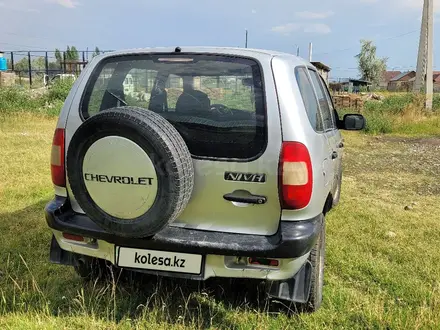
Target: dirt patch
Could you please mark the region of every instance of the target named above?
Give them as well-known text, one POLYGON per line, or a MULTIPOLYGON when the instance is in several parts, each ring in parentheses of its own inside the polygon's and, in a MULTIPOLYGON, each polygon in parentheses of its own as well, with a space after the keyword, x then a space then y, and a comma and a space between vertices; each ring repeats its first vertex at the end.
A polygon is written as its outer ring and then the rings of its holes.
POLYGON ((352 146, 348 141, 345 153, 344 167, 346 176, 361 177, 376 186, 388 187, 388 189, 411 192, 424 196, 435 195, 440 195, 440 183, 438 179, 440 172, 440 138, 424 138, 390 137, 386 136, 368 137, 363 136, 362 140, 355 141, 360 145, 352 146))
MULTIPOLYGON (((387 142, 392 142, 409 144, 420 145, 433 146, 440 147, 440 137, 420 138, 397 137, 392 136, 388 136, 384 137, 380 137, 376 138, 380 141, 387 142)), ((440 136, 440 131, 439 134, 440 136)))

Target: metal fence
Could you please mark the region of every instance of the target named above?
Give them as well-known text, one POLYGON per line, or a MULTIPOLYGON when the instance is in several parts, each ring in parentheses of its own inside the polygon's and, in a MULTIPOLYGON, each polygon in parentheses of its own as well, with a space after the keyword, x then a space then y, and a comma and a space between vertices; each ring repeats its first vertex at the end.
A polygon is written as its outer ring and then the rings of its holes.
MULTIPOLYGON (((8 63, 8 73, 15 73, 15 84, 35 88, 41 87, 45 85, 45 81, 49 81, 59 74, 71 74, 78 76, 90 60, 96 55, 95 51, 86 50, 86 51, 81 50, 72 52, 64 51, 26 51, 2 51, 8 63)), ((105 53, 110 51, 99 51, 100 54, 105 53)))

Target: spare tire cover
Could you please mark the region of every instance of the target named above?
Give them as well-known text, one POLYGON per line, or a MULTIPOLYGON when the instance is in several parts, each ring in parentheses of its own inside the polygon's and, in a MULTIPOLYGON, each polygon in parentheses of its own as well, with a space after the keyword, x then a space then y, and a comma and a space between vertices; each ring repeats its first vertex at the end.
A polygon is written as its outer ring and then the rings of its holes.
POLYGON ((103 111, 87 119, 75 132, 69 144, 67 155, 67 175, 70 188, 80 207, 95 223, 108 232, 125 237, 141 237, 152 236, 170 222, 176 219, 186 206, 192 194, 194 173, 191 155, 183 139, 176 129, 165 119, 159 115, 146 109, 131 107, 119 107, 103 111))

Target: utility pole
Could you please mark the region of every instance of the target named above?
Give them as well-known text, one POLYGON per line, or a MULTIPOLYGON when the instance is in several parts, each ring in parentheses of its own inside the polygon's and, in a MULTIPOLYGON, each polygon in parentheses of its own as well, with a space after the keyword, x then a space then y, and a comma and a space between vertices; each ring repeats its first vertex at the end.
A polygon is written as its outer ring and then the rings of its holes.
POLYGON ((299 58, 300 54, 300 48, 301 47, 297 46, 297 55, 299 58))
POLYGON ((245 48, 249 47, 248 46, 248 31, 246 28, 245 33, 245 48))
POLYGON ((309 44, 309 62, 312 62, 312 59, 313 45, 311 41, 309 44))
POLYGON ((424 86, 425 88, 425 93, 426 97, 425 108, 428 110, 432 110, 433 96, 433 27, 433 16, 434 12, 433 7, 433 0, 424 0, 419 46, 416 79, 414 85, 414 92, 419 93, 424 86))

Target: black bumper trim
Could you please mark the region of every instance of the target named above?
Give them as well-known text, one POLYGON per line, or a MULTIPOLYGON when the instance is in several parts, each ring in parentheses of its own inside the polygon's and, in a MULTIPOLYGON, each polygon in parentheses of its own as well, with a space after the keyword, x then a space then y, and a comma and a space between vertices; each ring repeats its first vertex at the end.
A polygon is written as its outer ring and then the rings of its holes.
POLYGON ((311 250, 316 241, 322 225, 322 215, 303 221, 281 221, 278 231, 274 235, 266 236, 218 232, 181 228, 168 226, 151 238, 125 238, 107 232, 97 225, 87 216, 73 212, 64 198, 58 197, 46 205, 45 210, 47 225, 54 230, 65 232, 105 241, 120 246, 156 250, 198 254, 207 255, 205 254, 254 257, 283 258, 295 258, 303 256, 311 250))

